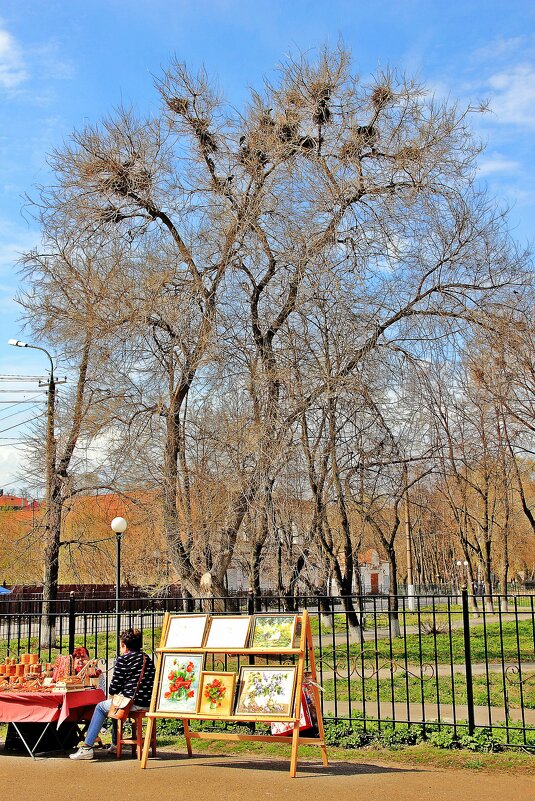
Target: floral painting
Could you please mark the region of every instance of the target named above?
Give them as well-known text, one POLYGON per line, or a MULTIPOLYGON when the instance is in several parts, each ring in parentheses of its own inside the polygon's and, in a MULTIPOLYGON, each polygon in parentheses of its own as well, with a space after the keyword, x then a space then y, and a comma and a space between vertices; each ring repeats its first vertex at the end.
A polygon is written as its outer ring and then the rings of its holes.
POLYGON ((261 648, 290 648, 293 646, 296 624, 296 615, 257 615, 254 619, 254 626, 252 640, 252 647, 261 648))
POLYGON ((224 716, 230 716, 232 712, 236 674, 228 672, 203 672, 201 678, 201 686, 199 694, 200 699, 198 713, 215 717, 224 716))
POLYGON ((200 678, 203 665, 203 656, 194 654, 164 654, 162 665, 157 710, 172 713, 196 713, 198 703, 200 678))
POLYGON ((296 672, 296 666, 263 667, 249 666, 242 666, 240 674, 240 683, 235 715, 243 717, 264 717, 276 719, 280 716, 285 717, 291 715, 293 711, 292 707, 296 672))

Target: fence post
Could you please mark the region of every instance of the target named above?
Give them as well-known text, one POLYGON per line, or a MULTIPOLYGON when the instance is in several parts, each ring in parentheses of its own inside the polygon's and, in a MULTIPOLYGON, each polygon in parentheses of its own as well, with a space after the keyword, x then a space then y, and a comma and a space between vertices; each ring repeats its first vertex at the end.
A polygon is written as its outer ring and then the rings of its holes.
POLYGON ((250 586, 247 591, 247 613, 250 615, 254 615, 255 611, 255 598, 254 589, 250 586))
POLYGON ((461 593, 462 597, 462 614, 464 642, 465 668, 468 723, 468 729, 469 735, 473 735, 475 730, 475 717, 471 655, 469 615, 467 586, 463 584, 461 593))
POLYGON ((68 650, 69 654, 73 653, 75 645, 75 628, 76 624, 75 605, 75 592, 71 591, 69 595, 69 612, 68 635, 68 650))

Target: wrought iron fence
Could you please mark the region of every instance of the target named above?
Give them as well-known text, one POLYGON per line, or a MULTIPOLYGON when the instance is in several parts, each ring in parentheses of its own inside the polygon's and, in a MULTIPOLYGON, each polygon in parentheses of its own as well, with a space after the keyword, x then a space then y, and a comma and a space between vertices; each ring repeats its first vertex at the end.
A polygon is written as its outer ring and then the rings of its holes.
POLYGON ((51 661, 57 653, 70 653, 76 645, 85 645, 92 656, 103 658, 111 670, 116 649, 116 629, 136 626, 144 631, 144 649, 154 652, 158 645, 164 612, 265 613, 307 608, 311 618, 324 717, 340 722, 350 720, 363 727, 410 726, 425 734, 445 727, 457 735, 487 729, 508 745, 535 748, 535 596, 471 596, 465 591, 450 597, 439 595, 352 598, 304 596, 300 598, 236 596, 221 598, 137 598, 121 599, 118 617, 114 599, 78 599, 72 594, 69 599, 57 602, 51 617, 43 617, 39 600, 18 610, 15 602, 0 603, 0 657, 37 649, 44 660, 51 661))

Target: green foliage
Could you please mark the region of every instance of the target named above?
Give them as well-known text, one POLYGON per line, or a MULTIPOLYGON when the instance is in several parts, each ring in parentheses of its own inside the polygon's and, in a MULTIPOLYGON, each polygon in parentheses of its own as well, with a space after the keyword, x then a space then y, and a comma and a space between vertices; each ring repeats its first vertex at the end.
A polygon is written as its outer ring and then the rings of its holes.
POLYGON ((520 727, 510 726, 508 735, 504 727, 492 731, 487 728, 476 729, 473 735, 466 733, 466 723, 460 722, 457 727, 435 723, 420 724, 416 723, 409 726, 405 724, 396 724, 392 721, 380 722, 366 719, 359 713, 350 720, 337 722, 329 718, 325 718, 325 733, 326 743, 331 746, 351 749, 369 746, 378 746, 390 749, 397 749, 404 746, 412 746, 427 741, 436 747, 444 749, 466 749, 481 753, 505 751, 508 742, 513 743, 516 735, 519 744, 529 749, 535 748, 535 729, 528 729, 525 733, 520 727))

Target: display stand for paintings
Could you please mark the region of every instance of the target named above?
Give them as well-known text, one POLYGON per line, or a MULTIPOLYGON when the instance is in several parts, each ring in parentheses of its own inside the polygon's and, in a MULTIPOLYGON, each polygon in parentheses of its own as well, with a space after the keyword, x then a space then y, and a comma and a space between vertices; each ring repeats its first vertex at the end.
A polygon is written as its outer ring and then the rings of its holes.
MULTIPOLYGON (((291 743, 290 776, 296 777, 299 744, 320 745, 323 766, 328 766, 328 762, 316 669, 309 613, 305 610, 296 620, 302 624, 298 647, 286 648, 262 648, 254 647, 237 649, 211 648, 196 648, 166 649, 164 646, 169 616, 168 612, 164 620, 160 645, 157 651, 158 655, 155 681, 150 710, 147 714, 147 724, 143 752, 140 764, 142 769, 146 767, 153 729, 157 718, 168 718, 179 719, 183 721, 188 757, 192 756, 191 740, 196 739, 211 739, 235 741, 258 741, 291 743), (213 720, 215 716, 208 714, 181 714, 157 711, 158 688, 161 678, 163 655, 174 650, 196 654, 216 653, 249 656, 296 656, 296 680, 292 715, 270 718, 274 722, 284 722, 293 724, 293 731, 291 735, 285 736, 221 732, 197 732, 190 729, 189 720, 213 720), (302 692, 307 653, 312 692, 317 714, 318 737, 300 737, 300 727, 302 692)), ((260 723, 266 723, 265 717, 252 718, 251 716, 228 715, 218 716, 217 720, 239 722, 255 720, 260 723)))

